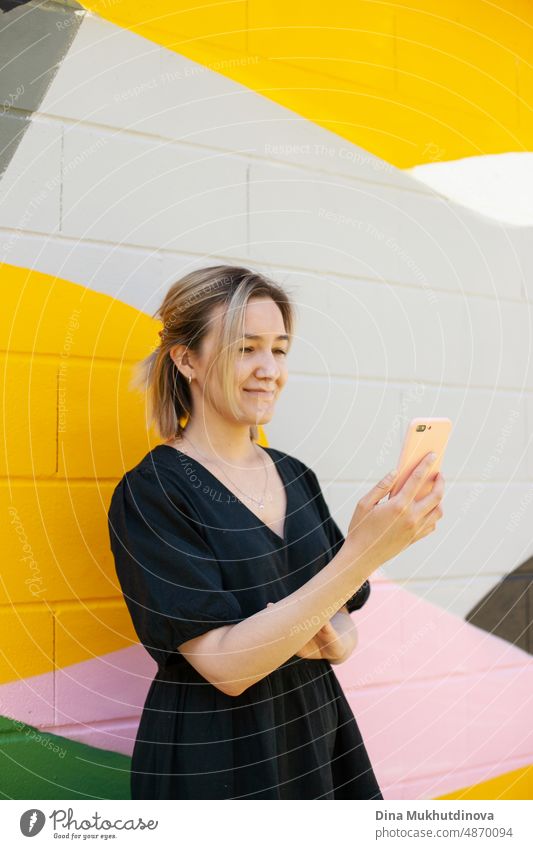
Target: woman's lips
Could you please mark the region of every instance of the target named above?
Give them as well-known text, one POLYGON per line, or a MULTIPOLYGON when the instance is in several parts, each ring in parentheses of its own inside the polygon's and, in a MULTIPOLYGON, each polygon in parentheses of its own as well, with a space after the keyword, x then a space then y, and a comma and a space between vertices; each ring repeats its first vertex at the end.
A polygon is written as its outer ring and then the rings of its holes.
POLYGON ((274 392, 267 392, 263 390, 254 390, 244 389, 244 391, 263 397, 266 399, 275 397, 274 396, 274 392))

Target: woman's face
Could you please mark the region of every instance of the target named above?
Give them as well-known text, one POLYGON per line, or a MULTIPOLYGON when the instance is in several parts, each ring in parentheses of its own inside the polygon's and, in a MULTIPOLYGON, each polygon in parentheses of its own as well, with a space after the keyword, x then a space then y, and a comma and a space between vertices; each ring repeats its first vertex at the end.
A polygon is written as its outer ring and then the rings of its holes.
MULTIPOLYGON (((269 422, 273 415, 276 401, 288 378, 286 359, 289 345, 281 311, 271 298, 253 298, 248 302, 245 313, 244 338, 237 342, 234 377, 235 392, 240 412, 238 420, 241 424, 255 425, 269 422)), ((217 411, 226 410, 226 405, 214 371, 210 365, 224 305, 218 305, 214 309, 209 331, 204 338, 200 356, 195 353, 192 387, 194 408, 199 409, 196 405, 196 392, 204 396, 204 402, 208 405, 210 396, 217 411), (204 391, 207 380, 210 384, 209 396, 204 391)), ((227 415, 235 420, 228 409, 227 415)))

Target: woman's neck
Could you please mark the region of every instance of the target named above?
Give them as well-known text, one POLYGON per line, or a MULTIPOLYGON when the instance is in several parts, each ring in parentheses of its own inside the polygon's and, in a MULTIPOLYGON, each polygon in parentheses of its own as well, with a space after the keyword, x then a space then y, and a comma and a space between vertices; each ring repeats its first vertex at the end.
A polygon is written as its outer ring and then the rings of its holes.
POLYGON ((168 441, 176 447, 186 446, 193 449, 198 455, 215 463, 225 463, 243 466, 257 464, 258 455, 256 445, 251 439, 248 425, 236 440, 235 435, 231 438, 227 435, 214 436, 200 430, 189 429, 189 424, 180 437, 168 441))

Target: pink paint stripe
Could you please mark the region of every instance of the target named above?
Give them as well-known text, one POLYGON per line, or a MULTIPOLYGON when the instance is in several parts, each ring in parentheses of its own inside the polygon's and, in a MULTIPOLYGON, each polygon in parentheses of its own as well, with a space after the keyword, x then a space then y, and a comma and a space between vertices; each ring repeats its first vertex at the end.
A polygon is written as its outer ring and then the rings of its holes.
POLYGON ((120 753, 131 754, 139 719, 150 684, 157 669, 156 664, 140 644, 120 650, 49 673, 5 684, 0 686, 0 713, 44 730, 83 742, 120 753), (103 723, 111 725, 108 731, 104 728, 103 723), (124 724, 117 727, 117 720, 124 724))

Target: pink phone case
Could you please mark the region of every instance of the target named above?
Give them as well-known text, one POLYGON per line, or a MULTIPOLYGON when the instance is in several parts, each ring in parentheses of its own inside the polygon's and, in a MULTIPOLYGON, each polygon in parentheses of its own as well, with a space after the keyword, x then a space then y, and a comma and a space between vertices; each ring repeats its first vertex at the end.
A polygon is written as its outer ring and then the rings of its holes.
POLYGON ((418 501, 430 492, 434 481, 440 468, 442 460, 451 431, 452 423, 449 418, 425 418, 419 417, 411 420, 406 432, 398 466, 398 476, 392 490, 389 494, 389 499, 398 493, 401 489, 413 470, 427 453, 434 451, 438 456, 428 469, 427 476, 414 500, 418 501))

